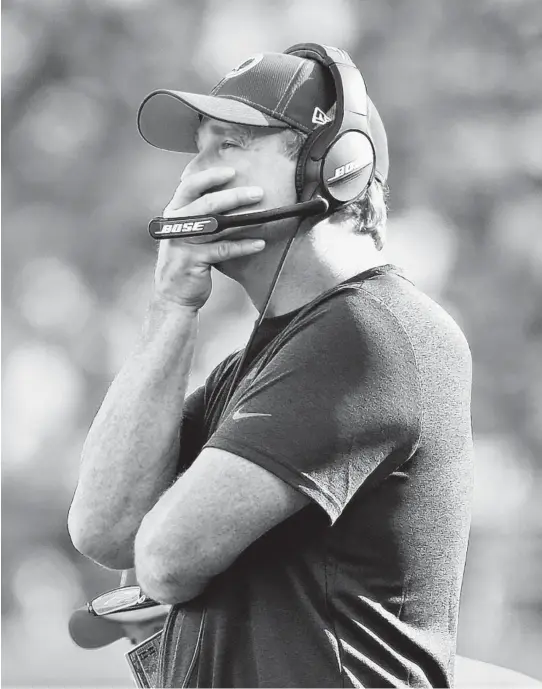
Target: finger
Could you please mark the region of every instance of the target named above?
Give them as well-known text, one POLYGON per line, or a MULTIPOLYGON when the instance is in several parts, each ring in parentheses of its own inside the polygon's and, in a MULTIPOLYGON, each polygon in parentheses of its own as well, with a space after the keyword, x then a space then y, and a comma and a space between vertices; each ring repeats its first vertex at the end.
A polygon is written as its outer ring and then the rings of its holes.
POLYGON ((183 215, 205 215, 221 213, 243 206, 254 204, 260 201, 263 197, 263 188, 255 186, 253 187, 237 187, 209 193, 204 195, 182 209, 183 215))
POLYGON ((225 184, 233 179, 236 172, 234 168, 228 167, 217 167, 192 174, 181 180, 171 200, 168 204, 164 212, 164 217, 168 217, 165 213, 177 209, 177 210, 194 201, 207 191, 215 187, 225 184))
POLYGON ((202 263, 209 264, 213 264, 222 262, 236 258, 253 254, 260 252, 265 248, 265 241, 260 239, 246 239, 235 241, 221 241, 210 244, 200 245, 198 247, 200 254, 199 258, 202 263))

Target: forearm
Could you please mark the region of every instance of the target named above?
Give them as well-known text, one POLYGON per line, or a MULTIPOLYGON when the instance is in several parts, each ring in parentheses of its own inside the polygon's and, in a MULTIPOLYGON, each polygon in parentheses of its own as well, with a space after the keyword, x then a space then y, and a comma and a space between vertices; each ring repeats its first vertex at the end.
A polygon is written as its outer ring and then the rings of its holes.
POLYGON ((68 519, 69 531, 75 546, 83 553, 103 564, 115 568, 133 567, 133 541, 142 519, 175 479, 179 447, 179 429, 189 372, 197 331, 197 316, 195 311, 161 301, 154 301, 149 310, 140 342, 112 384, 92 425, 83 449, 79 481, 68 519))

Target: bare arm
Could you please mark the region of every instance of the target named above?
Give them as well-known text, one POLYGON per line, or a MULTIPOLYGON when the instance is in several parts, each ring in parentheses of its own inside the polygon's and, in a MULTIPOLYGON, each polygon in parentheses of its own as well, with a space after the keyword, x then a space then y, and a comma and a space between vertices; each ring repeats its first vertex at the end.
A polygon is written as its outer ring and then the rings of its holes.
MULTIPOLYGON (((163 240, 160 245, 155 275, 155 288, 140 342, 111 386, 93 423, 84 446, 79 480, 68 518, 68 528, 75 547, 87 556, 108 567, 122 569, 133 567, 134 538, 143 518, 175 479, 179 447, 179 429, 190 366, 196 340, 198 311, 212 293, 210 271, 212 264, 261 251, 264 245, 249 239, 227 241, 203 238, 180 240, 163 240)), ((222 212, 255 201, 244 187, 206 193, 210 189, 231 180, 235 171, 224 168, 215 168, 187 176, 181 183, 164 214, 174 215, 222 212)))
POLYGON ((141 520, 175 478, 179 447, 179 428, 190 365, 197 332, 197 313, 166 301, 154 300, 150 307, 140 342, 112 384, 93 423, 84 445, 78 485, 70 511, 68 522, 71 538, 77 548, 102 564, 115 568, 133 567, 132 544, 141 520))

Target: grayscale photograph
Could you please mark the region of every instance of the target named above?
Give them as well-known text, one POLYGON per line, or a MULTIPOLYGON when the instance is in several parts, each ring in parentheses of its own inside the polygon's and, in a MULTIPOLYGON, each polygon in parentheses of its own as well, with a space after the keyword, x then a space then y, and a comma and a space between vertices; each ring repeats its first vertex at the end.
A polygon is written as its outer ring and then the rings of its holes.
POLYGON ((2 687, 433 688, 542 688, 542 20, 542 0, 5 0, 2 4, 2 687))

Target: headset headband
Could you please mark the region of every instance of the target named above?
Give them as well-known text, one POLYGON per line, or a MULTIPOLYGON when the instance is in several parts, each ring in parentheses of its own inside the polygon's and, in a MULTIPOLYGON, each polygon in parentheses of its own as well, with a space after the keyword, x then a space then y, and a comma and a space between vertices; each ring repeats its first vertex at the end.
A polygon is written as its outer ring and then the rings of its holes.
POLYGON ((368 118, 368 103, 366 85, 361 73, 347 53, 335 47, 311 43, 307 44, 297 44, 287 49, 284 54, 294 54, 299 57, 315 60, 331 71, 336 93, 336 111, 334 120, 325 137, 320 138, 320 147, 331 143, 341 130, 352 129, 362 130, 370 139, 367 126, 368 118))

